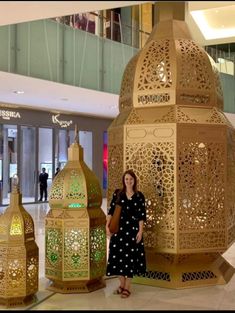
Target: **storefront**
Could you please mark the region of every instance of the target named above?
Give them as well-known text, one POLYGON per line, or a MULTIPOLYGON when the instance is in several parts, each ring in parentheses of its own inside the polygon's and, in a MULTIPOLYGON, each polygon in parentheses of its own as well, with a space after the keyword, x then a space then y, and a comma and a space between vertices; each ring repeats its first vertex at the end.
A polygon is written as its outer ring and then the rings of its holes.
MULTIPOLYGON (((103 158, 104 134, 112 120, 103 118, 97 118, 46 112, 45 111, 27 110, 16 107, 8 108, 0 105, 0 205, 5 205, 9 203, 9 194, 11 190, 11 181, 14 174, 18 174, 23 203, 28 203, 37 202, 39 197, 39 189, 38 178, 42 168, 45 167, 49 176, 48 183, 48 192, 50 192, 51 184, 57 167, 63 168, 67 161, 69 145, 74 141, 74 131, 76 123, 79 130, 79 141, 84 150, 84 160, 89 167, 93 170, 99 179, 101 187, 103 186, 103 158)), ((105 189, 103 193, 105 196, 105 189)))

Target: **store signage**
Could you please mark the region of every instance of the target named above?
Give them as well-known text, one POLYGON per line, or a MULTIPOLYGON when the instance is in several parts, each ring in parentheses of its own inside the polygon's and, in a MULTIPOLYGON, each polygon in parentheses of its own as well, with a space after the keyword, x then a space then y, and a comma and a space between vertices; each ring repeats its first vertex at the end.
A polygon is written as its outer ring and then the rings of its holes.
POLYGON ((64 120, 60 120, 57 118, 61 115, 59 114, 55 115, 52 115, 52 122, 55 124, 59 124, 61 128, 62 127, 67 127, 73 123, 72 120, 68 121, 64 120))
POLYGON ((10 120, 12 118, 21 118, 21 116, 19 112, 13 111, 4 110, 0 110, 0 117, 1 117, 6 120, 10 120))

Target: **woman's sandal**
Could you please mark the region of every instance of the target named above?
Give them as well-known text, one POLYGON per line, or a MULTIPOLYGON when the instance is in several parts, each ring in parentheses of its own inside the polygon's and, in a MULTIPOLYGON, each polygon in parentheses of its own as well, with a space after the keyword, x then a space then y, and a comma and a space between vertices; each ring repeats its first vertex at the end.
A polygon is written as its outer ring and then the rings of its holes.
POLYGON ((128 290, 127 289, 123 289, 121 296, 121 298, 128 298, 130 296, 131 292, 128 290))
POLYGON ((118 295, 122 294, 122 293, 124 289, 124 288, 120 286, 115 290, 114 290, 113 294, 118 295))

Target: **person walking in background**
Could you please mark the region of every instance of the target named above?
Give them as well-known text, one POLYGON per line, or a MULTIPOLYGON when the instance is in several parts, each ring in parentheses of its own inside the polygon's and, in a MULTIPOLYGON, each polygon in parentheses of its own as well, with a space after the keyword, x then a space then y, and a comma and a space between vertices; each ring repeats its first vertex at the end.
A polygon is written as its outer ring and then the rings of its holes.
POLYGON ((144 274, 146 271, 146 266, 145 253, 143 239, 143 224, 146 219, 145 198, 141 192, 137 190, 137 178, 135 174, 132 170, 128 170, 123 174, 122 181, 123 187, 114 191, 108 212, 106 224, 106 230, 107 236, 110 236, 109 250, 109 254, 106 273, 107 276, 117 275, 119 277, 120 285, 114 292, 116 294, 120 294, 122 298, 126 298, 130 296, 131 292, 131 280, 134 275, 144 274), (118 232, 114 234, 110 233, 109 226, 116 205, 121 206, 120 227, 118 232))
POLYGON ((47 186, 48 174, 46 173, 46 169, 44 168, 42 168, 42 174, 41 172, 39 176, 40 192, 40 197, 39 201, 42 201, 43 197, 43 193, 44 194, 44 198, 45 200, 43 201, 47 201, 47 186))
POLYGON ((55 176, 60 172, 60 167, 57 167, 56 170, 54 177, 55 176))

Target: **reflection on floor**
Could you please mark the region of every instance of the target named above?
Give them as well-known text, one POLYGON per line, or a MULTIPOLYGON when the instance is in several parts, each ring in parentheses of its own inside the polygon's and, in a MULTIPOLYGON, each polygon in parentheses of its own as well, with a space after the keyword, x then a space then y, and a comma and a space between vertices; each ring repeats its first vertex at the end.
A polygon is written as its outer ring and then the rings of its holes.
MULTIPOLYGON (((62 294, 51 292, 46 289, 50 281, 44 277, 44 219, 49 208, 48 203, 24 205, 25 209, 30 213, 34 220, 35 224, 35 232, 37 244, 40 248, 40 262, 39 266, 40 272, 40 277, 39 290, 37 294, 35 303, 23 308, 15 308, 18 310, 110 310, 235 310, 235 274, 228 284, 209 287, 187 289, 181 290, 177 290, 134 284, 132 286, 132 295, 127 299, 123 299, 117 295, 113 295, 113 290, 118 286, 118 282, 117 278, 106 279, 106 287, 88 294, 62 294)), ((235 267, 235 244, 223 254, 227 261, 235 267)), ((106 202, 105 198, 101 206, 106 213, 106 202)), ((4 212, 5 208, 0 208, 0 212, 4 212)), ((0 311, 6 308, 0 305, 0 311)))

